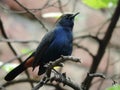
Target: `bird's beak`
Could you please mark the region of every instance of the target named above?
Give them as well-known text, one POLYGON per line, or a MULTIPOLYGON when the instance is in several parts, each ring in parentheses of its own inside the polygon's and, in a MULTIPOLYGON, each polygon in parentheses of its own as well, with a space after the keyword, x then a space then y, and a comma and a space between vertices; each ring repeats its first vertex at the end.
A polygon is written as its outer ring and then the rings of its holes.
POLYGON ((76 15, 77 16, 79 13, 78 11, 77 13, 72 15, 73 20, 74 19, 76 15))

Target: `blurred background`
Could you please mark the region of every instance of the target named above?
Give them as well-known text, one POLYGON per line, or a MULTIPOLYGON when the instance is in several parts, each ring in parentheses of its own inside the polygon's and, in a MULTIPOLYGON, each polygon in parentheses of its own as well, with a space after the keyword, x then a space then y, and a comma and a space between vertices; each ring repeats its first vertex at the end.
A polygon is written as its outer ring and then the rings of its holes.
MULTIPOLYGON (((66 72, 66 75, 72 79, 74 81, 80 85, 84 80, 88 73, 92 63, 93 57, 97 55, 97 51, 99 47, 99 44, 96 39, 90 37, 96 37, 102 40, 106 32, 110 22, 113 14, 117 5, 117 0, 0 0, 0 18, 2 21, 4 27, 4 31, 7 36, 7 39, 3 34, 1 30, 0 33, 0 88, 4 90, 16 90, 30 90, 31 86, 30 82, 25 79, 30 75, 31 80, 39 81, 41 76, 37 76, 37 69, 33 72, 32 73, 32 68, 28 69, 28 76, 25 72, 18 76, 15 80, 18 81, 13 83, 9 84, 4 80, 4 76, 11 70, 15 67, 20 63, 20 60, 24 60, 34 51, 44 35, 47 31, 53 30, 54 27, 57 19, 63 14, 68 13, 73 13, 80 12, 80 14, 75 18, 74 25, 73 33, 74 37, 73 50, 72 56, 74 56, 81 59, 81 64, 79 63, 67 62, 66 61, 64 67, 62 69, 58 68, 62 72, 66 72), (14 50, 16 52, 13 52, 8 44, 9 43, 14 50), (19 82, 22 78, 23 81, 19 82)), ((117 82, 120 83, 120 47, 120 41, 119 43, 120 35, 120 21, 118 21, 117 25, 114 29, 111 39, 102 58, 98 68, 96 72, 102 73, 109 77, 113 79, 117 82)), ((112 82, 113 83, 111 79, 105 79, 105 80, 97 77, 92 81, 92 85, 90 89, 91 90, 104 90, 108 87, 112 86, 112 82)), ((44 85, 40 90, 47 90, 49 87, 49 90, 60 90, 52 86, 48 85, 44 85)), ((72 90, 69 86, 64 86, 60 84, 61 90, 72 90)), ((35 85, 38 83, 32 83, 35 85)))

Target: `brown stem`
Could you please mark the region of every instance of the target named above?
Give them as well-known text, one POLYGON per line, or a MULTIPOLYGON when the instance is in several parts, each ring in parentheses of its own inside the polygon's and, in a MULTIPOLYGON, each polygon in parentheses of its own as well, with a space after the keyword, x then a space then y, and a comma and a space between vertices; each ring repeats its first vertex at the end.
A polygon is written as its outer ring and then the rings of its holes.
MULTIPOLYGON (((120 10, 119 12, 120 8, 120 0, 118 2, 118 4, 113 15, 111 19, 111 21, 108 27, 104 37, 100 42, 99 48, 97 52, 97 55, 94 57, 93 62, 90 69, 89 73, 95 73, 97 69, 99 64, 100 64, 100 62, 105 52, 105 50, 112 36, 112 34, 114 30, 120 15, 120 10)), ((88 90, 90 88, 92 80, 93 80, 93 77, 86 77, 83 83, 82 83, 84 90, 88 90)))
MULTIPOLYGON (((3 24, 0 18, 0 24, 1 32, 4 38, 7 39, 8 39, 8 37, 3 26, 3 24)), ((7 42, 8 45, 11 50, 15 56, 18 56, 17 53, 13 47, 10 42, 7 42)), ((28 71, 26 70, 25 72, 28 78, 29 80, 30 78, 28 71)), ((22 62, 21 58, 18 58, 19 62, 21 63, 22 62)), ((30 81, 31 87, 33 87, 33 83, 31 82, 30 81)))

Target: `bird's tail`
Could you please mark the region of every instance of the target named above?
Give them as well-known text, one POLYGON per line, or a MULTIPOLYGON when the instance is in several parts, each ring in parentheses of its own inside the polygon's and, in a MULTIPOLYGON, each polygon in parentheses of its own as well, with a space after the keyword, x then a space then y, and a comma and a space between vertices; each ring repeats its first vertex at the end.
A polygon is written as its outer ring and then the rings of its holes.
POLYGON ((6 75, 5 80, 7 81, 11 81, 12 80, 18 75, 23 72, 26 68, 24 66, 24 62, 18 66, 6 75))
POLYGON ((27 58, 27 59, 14 69, 6 75, 4 79, 7 81, 11 81, 12 80, 18 75, 28 68, 29 67, 33 66, 32 65, 34 60, 34 55, 33 57, 34 53, 27 58))

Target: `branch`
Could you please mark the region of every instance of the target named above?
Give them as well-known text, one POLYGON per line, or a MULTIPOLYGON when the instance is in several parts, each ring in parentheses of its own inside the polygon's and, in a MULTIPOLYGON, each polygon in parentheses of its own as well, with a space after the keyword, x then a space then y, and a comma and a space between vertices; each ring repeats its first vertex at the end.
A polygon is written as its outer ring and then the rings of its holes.
POLYGON ((104 22, 103 22, 100 28, 99 28, 97 33, 96 34, 97 37, 100 33, 100 32, 105 25, 109 22, 111 18, 109 18, 104 22))
POLYGON ((64 13, 62 6, 62 4, 61 0, 58 0, 59 9, 61 13, 64 13))
POLYGON ((35 40, 20 40, 10 39, 0 38, 0 42, 4 42, 17 43, 39 43, 39 41, 35 40))
POLYGON ((50 78, 51 83, 52 82, 55 81, 61 83, 63 83, 63 86, 67 85, 71 87, 72 89, 77 90, 82 90, 80 86, 74 82, 72 81, 71 80, 68 76, 67 78, 65 73, 62 74, 62 76, 59 72, 57 75, 50 78))
POLYGON ((117 83, 117 82, 110 77, 108 77, 101 73, 90 73, 92 74, 88 73, 87 77, 99 77, 103 79, 108 79, 112 80, 113 84, 112 82, 113 85, 117 83))
MULTIPOLYGON (((105 50, 112 36, 112 34, 115 28, 118 21, 120 14, 120 10, 119 12, 120 8, 120 0, 118 0, 118 4, 113 15, 111 19, 111 21, 106 31, 104 38, 101 40, 98 51, 97 50, 97 55, 95 56, 92 64, 90 69, 89 73, 95 73, 102 58, 105 52, 105 50)), ((82 82, 83 88, 85 85, 86 89, 85 87, 84 90, 88 90, 90 88, 92 80, 93 80, 93 77, 86 77, 83 83, 82 82)))
MULTIPOLYGON (((11 13, 27 13, 27 11, 25 10, 10 10, 9 8, 5 7, 5 5, 0 4, 0 7, 1 9, 11 13)), ((52 6, 52 4, 49 4, 50 0, 47 0, 45 4, 44 3, 43 7, 40 8, 30 9, 27 8, 29 11, 34 12, 42 10, 48 8, 52 6)), ((54 2, 53 4, 55 4, 54 2)))
MULTIPOLYGON (((33 12, 40 11, 44 9, 51 8, 49 7, 54 7, 59 8, 59 5, 58 7, 54 5, 58 3, 58 1, 56 1, 52 3, 50 3, 50 0, 46 0, 46 3, 42 6, 44 7, 39 8, 29 9, 27 8, 29 11, 33 13, 33 12)), ((1 5, 0 3, 0 8, 5 11, 12 13, 29 13, 25 10, 11 10, 8 8, 4 6, 6 5, 1 5)), ((70 0, 68 0, 66 3, 61 6, 62 7, 63 7, 67 6, 70 2, 70 0)))
POLYGON ((26 82, 31 82, 38 83, 38 81, 29 79, 28 78, 26 79, 15 80, 8 82, 5 83, 1 86, 5 87, 15 84, 26 82))
POLYGON ((76 84, 71 81, 70 83, 70 79, 66 78, 67 77, 62 75, 64 74, 61 74, 55 70, 53 68, 56 66, 60 66, 60 64, 66 61, 80 62, 81 61, 77 58, 75 58, 71 56, 61 56, 60 58, 53 62, 51 62, 46 65, 45 64, 46 68, 47 68, 44 76, 38 84, 38 85, 33 88, 33 90, 38 90, 40 88, 49 81, 53 80, 51 81, 55 80, 53 81, 58 81, 66 85, 70 86, 70 87, 75 89, 76 90, 81 90, 79 86, 79 85, 76 84), (51 73, 52 69, 56 72, 57 76, 58 75, 60 76, 58 77, 55 76, 51 78, 50 75, 51 77, 51 73), (63 78, 61 81, 61 76, 63 78))
POLYGON ((29 9, 21 4, 18 0, 13 0, 20 6, 28 13, 37 20, 38 20, 38 21, 47 32, 48 30, 46 27, 39 18, 34 15, 30 10, 29 12, 29 9))
MULTIPOLYGON (((107 63, 105 69, 103 73, 106 74, 107 74, 110 62, 110 48, 108 48, 108 58, 107 63)), ((104 79, 102 79, 98 87, 98 90, 100 90, 104 82, 104 79)))
MULTIPOLYGON (((6 62, 4 62, 1 66, 0 64, 0 68, 1 68, 5 65, 12 62, 17 59, 25 56, 26 55, 30 54, 29 53, 34 51, 35 50, 31 50, 21 55, 18 55, 11 59, 6 62)), ((4 60, 3 59, 3 61, 4 61, 4 60)))
MULTIPOLYGON (((8 39, 7 35, 4 29, 3 24, 0 18, 0 24, 1 32, 2 34, 5 39, 8 39)), ((13 47, 10 42, 7 42, 8 45, 11 50, 16 57, 17 55, 17 53, 13 47)), ((28 78, 30 79, 30 77, 28 71, 26 70, 25 72, 28 78)), ((21 63, 22 62, 21 58, 18 58, 19 62, 21 63)), ((33 83, 31 82, 30 81, 31 87, 33 87, 33 83)))
POLYGON ((93 74, 88 73, 88 77, 99 77, 105 79, 107 77, 103 74, 99 73, 91 73, 93 74))
POLYGON ((86 38, 90 38, 97 41, 99 44, 101 41, 97 36, 93 36, 89 34, 90 35, 79 36, 74 38, 74 39, 78 39, 82 38, 82 39, 86 38))
POLYGON ((84 50, 93 58, 94 58, 94 56, 88 49, 84 47, 79 45, 80 44, 74 43, 72 44, 78 48, 80 48, 84 50))

